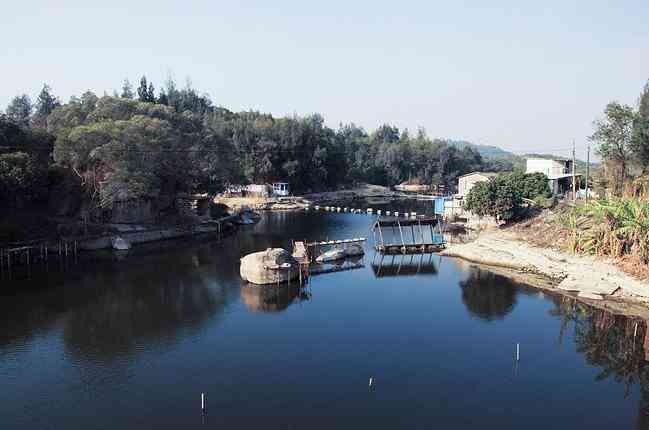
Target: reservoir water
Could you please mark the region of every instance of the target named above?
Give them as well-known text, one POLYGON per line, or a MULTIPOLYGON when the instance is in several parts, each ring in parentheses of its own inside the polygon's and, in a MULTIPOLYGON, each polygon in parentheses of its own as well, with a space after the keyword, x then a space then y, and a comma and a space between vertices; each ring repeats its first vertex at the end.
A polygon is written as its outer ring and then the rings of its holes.
POLYGON ((574 429, 649 428, 649 369, 644 351, 646 323, 577 304, 572 300, 548 294, 464 262, 434 255, 378 259, 368 244, 361 268, 313 276, 305 289, 289 286, 262 288, 244 285, 239 277, 239 257, 271 246, 289 248, 290 239, 334 239, 368 236, 372 218, 365 214, 265 213, 261 222, 219 242, 168 242, 136 248, 125 258, 82 255, 77 263, 62 268, 53 263, 47 273, 34 273, 30 279, 0 282, 0 429, 262 428, 266 429, 317 428, 426 428, 574 429), (201 393, 205 393, 206 413, 200 413, 201 393), (513 360, 517 342, 520 346, 520 362, 513 360))

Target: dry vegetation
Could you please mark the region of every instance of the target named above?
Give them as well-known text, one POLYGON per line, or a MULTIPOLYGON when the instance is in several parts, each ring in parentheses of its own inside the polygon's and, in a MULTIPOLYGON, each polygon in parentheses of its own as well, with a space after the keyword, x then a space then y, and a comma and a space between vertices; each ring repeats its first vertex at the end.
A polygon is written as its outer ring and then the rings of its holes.
POLYGON ((509 228, 513 232, 518 233, 519 238, 538 246, 557 248, 574 253, 594 255, 611 259, 627 273, 643 279, 649 279, 649 193, 645 192, 645 181, 635 181, 623 196, 606 199, 593 200, 587 203, 581 202, 574 205, 562 205, 551 211, 545 211, 539 216, 509 228))

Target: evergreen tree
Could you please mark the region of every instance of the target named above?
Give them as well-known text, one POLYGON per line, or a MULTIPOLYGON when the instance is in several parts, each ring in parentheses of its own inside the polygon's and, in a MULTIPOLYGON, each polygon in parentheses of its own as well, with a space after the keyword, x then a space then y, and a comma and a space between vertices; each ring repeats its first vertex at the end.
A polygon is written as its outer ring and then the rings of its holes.
POLYGON ((29 97, 25 94, 21 95, 13 98, 6 110, 7 116, 17 124, 24 128, 28 127, 33 108, 32 103, 29 97))
POLYGON ((148 86, 147 97, 147 102, 155 103, 156 98, 155 96, 155 92, 153 84, 150 82, 148 86))
POLYGON ((636 160, 642 169, 642 173, 645 174, 649 171, 649 80, 644 88, 639 101, 638 111, 635 119, 633 128, 632 149, 635 156, 636 160))
POLYGON ((165 105, 169 105, 169 101, 167 96, 163 89, 160 93, 160 95, 157 100, 157 103, 160 104, 165 105))
POLYGON ((35 127, 45 128, 47 125, 47 118, 52 111, 61 104, 57 97, 51 93, 51 88, 45 83, 38 97, 35 110, 33 123, 35 127))
POLYGON ((149 100, 149 90, 146 77, 143 75, 140 81, 140 84, 137 90, 138 96, 139 101, 144 102, 148 102, 149 100))
POLYGON ((121 97, 124 98, 129 99, 133 99, 134 97, 133 89, 131 84, 129 80, 125 79, 122 86, 122 90, 121 97))

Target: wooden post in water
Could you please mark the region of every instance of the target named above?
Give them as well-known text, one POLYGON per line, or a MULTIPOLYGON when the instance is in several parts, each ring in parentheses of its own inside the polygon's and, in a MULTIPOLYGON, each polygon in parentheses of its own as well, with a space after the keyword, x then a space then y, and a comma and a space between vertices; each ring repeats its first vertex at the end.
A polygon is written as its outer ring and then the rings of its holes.
POLYGON ((518 342, 516 345, 516 361, 518 362, 520 358, 520 345, 518 342))
POLYGON ((416 242, 414 230, 414 224, 411 224, 411 229, 413 245, 416 245, 416 242))
POLYGON ((399 228, 400 235, 402 244, 402 251, 405 255, 406 249, 405 242, 403 236, 401 225, 398 219, 397 220, 397 224, 399 228))

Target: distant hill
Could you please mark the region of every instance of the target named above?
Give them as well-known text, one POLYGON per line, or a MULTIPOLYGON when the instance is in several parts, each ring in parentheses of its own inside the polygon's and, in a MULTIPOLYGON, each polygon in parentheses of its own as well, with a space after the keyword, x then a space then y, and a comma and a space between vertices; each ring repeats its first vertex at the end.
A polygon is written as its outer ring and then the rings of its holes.
MULTIPOLYGON (((474 144, 474 143, 462 140, 447 140, 448 144, 453 145, 460 149, 468 146, 478 151, 483 158, 491 161, 506 160, 510 163, 513 169, 520 170, 526 170, 526 158, 561 159, 565 159, 565 157, 559 156, 552 154, 541 154, 533 153, 518 155, 495 146, 474 144)), ((576 172, 585 174, 586 170, 586 162, 577 158, 576 163, 576 172)), ((599 163, 591 161, 591 171, 595 171, 599 167, 599 163)))
POLYGON ((455 146, 459 149, 463 149, 463 148, 468 146, 472 148, 477 150, 483 158, 511 158, 516 156, 512 153, 496 146, 484 145, 475 144, 467 141, 461 140, 447 140, 448 144, 455 146))

